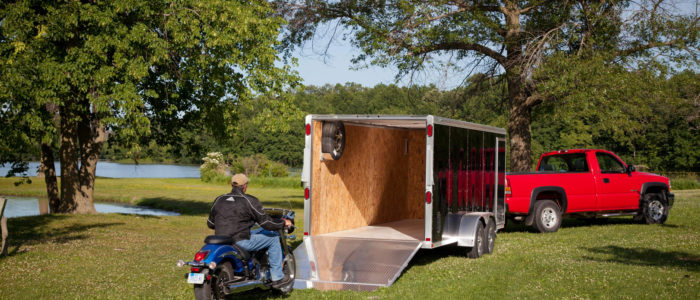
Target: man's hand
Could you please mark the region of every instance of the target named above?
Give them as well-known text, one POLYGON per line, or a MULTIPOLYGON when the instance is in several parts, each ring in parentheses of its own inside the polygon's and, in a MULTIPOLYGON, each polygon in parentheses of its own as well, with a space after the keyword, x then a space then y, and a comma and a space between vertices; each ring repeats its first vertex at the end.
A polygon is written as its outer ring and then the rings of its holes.
POLYGON ((284 219, 285 223, 285 227, 291 227, 292 225, 291 221, 287 219, 284 219))

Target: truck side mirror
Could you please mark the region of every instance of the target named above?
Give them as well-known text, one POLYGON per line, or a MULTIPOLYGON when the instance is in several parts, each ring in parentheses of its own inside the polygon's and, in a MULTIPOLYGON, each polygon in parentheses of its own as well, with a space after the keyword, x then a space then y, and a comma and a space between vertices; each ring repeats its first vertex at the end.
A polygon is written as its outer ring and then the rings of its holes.
POLYGON ((627 169, 627 173, 630 174, 631 174, 631 173, 636 171, 636 168, 632 165, 628 165, 627 169))

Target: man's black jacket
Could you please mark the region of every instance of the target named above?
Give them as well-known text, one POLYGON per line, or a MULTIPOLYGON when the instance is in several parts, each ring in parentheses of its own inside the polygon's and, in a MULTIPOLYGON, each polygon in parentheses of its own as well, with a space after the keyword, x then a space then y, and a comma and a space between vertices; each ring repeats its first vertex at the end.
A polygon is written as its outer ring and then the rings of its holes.
POLYGON ((217 197, 211 210, 210 215, 207 221, 207 226, 215 230, 215 235, 223 235, 232 237, 235 242, 248 239, 250 238, 250 229, 256 222, 263 228, 267 230, 275 230, 282 229, 286 223, 281 219, 276 220, 265 213, 260 202, 256 197, 246 194, 239 188, 235 188, 229 193, 217 197))

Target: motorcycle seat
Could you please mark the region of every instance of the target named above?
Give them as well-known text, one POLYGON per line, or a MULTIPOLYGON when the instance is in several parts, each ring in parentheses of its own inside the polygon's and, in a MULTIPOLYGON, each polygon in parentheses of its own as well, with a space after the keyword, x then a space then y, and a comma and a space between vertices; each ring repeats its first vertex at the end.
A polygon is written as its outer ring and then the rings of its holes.
POLYGON ((233 240, 230 236, 214 235, 210 235, 205 238, 204 243, 209 244, 233 244, 233 240))
POLYGON ((204 241, 206 244, 225 245, 231 245, 239 254, 243 260, 247 260, 252 256, 249 252, 241 247, 235 244, 233 239, 229 236, 215 235, 211 235, 206 237, 204 241))

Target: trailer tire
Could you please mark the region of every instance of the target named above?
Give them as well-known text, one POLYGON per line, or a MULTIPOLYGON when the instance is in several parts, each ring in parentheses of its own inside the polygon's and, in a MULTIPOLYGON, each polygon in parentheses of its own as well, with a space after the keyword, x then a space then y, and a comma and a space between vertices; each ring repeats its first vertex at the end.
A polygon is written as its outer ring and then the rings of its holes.
POLYGON ((480 220, 477 225, 477 230, 475 235, 474 246, 467 249, 466 257, 474 259, 481 257, 484 253, 485 246, 484 235, 484 226, 480 220))
POLYGON ((562 220, 561 211, 558 206, 554 201, 550 200, 539 200, 535 205, 534 210, 535 212, 533 226, 538 232, 543 233, 547 233, 556 232, 561 225, 562 220))
POLYGON ((649 193, 644 195, 643 203, 642 212, 643 219, 646 224, 662 224, 666 221, 668 214, 668 205, 665 199, 662 194, 658 193, 649 193))
POLYGON ((488 226, 487 226, 485 231, 484 232, 485 237, 484 239, 484 243, 485 247, 484 254, 491 254, 493 251, 495 246, 495 242, 497 235, 496 231, 496 227, 495 220, 491 219, 488 226))
POLYGON ((346 137, 344 125, 342 122, 333 122, 327 121, 323 122, 322 131, 322 152, 330 154, 333 160, 338 160, 342 156, 345 146, 346 137))

